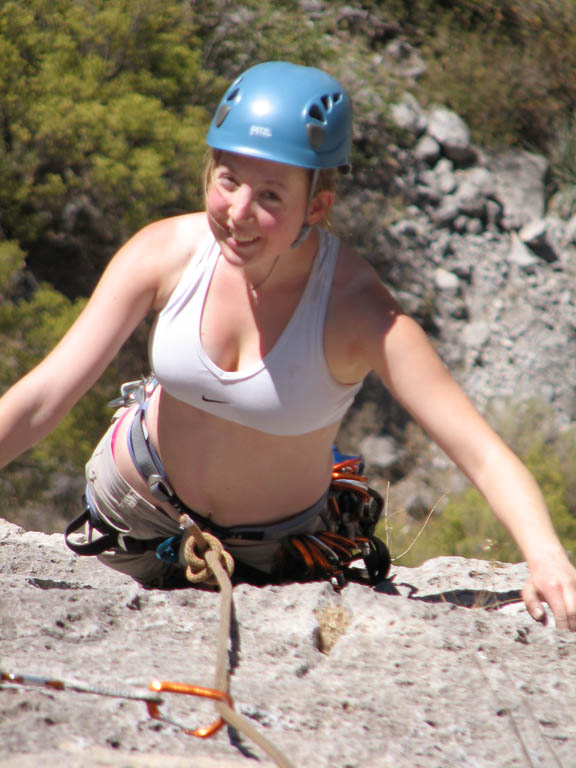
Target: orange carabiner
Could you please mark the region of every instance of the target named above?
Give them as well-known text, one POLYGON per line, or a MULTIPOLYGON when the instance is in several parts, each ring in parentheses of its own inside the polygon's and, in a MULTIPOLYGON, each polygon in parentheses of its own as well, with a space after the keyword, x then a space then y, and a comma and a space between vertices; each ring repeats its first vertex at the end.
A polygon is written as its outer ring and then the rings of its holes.
POLYGON ((358 457, 353 457, 333 464, 333 473, 342 472, 358 474, 360 467, 362 463, 362 458, 358 457))
MULTIPOLYGON (((233 709, 233 701, 229 694, 223 691, 190 684, 176 682, 153 680, 149 686, 150 690, 160 693, 165 692, 197 696, 222 701, 233 709)), ((213 735, 225 724, 225 720, 221 717, 208 726, 191 729, 161 715, 159 702, 147 701, 146 704, 149 716, 153 718, 181 728, 186 734, 200 738, 208 738, 213 735)))

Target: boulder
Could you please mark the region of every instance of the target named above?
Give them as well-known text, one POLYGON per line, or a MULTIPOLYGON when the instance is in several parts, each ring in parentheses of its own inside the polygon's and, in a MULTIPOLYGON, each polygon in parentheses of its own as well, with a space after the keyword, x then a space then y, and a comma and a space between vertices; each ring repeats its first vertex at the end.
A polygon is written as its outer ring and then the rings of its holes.
POLYGON ((426 129, 428 122, 424 111, 415 97, 410 92, 405 92, 400 101, 393 105, 391 109, 391 116, 396 125, 400 128, 416 135, 422 134, 426 129))
POLYGON ((531 221, 543 217, 545 209, 545 188, 546 180, 549 170, 549 162, 542 156, 522 150, 511 149, 507 151, 489 156, 487 163, 488 170, 494 175, 496 188, 496 196, 503 207, 504 214, 502 223, 504 228, 517 230, 531 221))
POLYGON ((427 134, 438 142, 446 156, 459 164, 466 164, 474 158, 475 154, 471 146, 470 130, 464 120, 450 109, 439 106, 431 109, 428 114, 427 134))

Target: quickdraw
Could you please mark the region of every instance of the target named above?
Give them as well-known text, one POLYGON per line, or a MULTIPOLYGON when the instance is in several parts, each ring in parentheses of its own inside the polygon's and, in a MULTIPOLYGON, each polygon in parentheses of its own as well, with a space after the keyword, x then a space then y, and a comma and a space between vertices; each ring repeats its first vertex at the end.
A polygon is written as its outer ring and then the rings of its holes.
POLYGON ((95 686, 83 682, 51 678, 37 675, 0 671, 0 682, 27 687, 42 687, 54 691, 70 691, 129 700, 142 701, 146 706, 148 714, 151 718, 162 721, 178 728, 188 735, 204 739, 213 735, 225 724, 225 720, 221 718, 207 726, 192 728, 162 714, 160 708, 164 703, 164 699, 158 694, 163 693, 182 694, 213 699, 226 702, 229 706, 233 707, 232 699, 227 692, 199 686, 177 682, 153 680, 150 684, 148 689, 136 689, 130 690, 95 686))
POLYGON ((310 579, 328 577, 335 589, 342 589, 349 580, 360 581, 375 584, 385 579, 390 570, 391 558, 387 546, 373 533, 383 508, 383 500, 380 494, 368 484, 367 478, 363 475, 364 463, 361 456, 344 456, 333 448, 334 461, 326 519, 328 530, 290 538, 287 544, 288 551, 304 569, 304 576, 310 579), (357 568, 357 562, 364 561, 365 569, 357 568))

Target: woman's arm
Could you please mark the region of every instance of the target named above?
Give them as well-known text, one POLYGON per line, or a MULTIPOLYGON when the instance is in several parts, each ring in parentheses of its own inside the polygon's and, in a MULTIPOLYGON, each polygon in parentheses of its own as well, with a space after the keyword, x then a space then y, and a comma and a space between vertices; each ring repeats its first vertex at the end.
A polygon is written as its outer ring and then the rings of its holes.
POLYGON ((495 514, 515 540, 530 568, 531 577, 524 589, 523 596, 530 614, 541 621, 546 616, 540 600, 545 600, 553 612, 558 627, 569 628, 576 631, 576 571, 570 562, 554 530, 542 495, 531 474, 482 417, 446 369, 422 330, 415 322, 402 313, 383 287, 371 281, 360 307, 361 327, 364 338, 362 344, 366 365, 377 372, 391 393, 461 469, 484 496, 495 514))
POLYGON ((193 236, 198 228, 192 215, 185 224, 184 217, 157 222, 141 230, 112 259, 83 311, 60 342, 43 361, 4 394, 0 401, 0 467, 4 466, 31 447, 53 430, 85 392, 95 383, 135 328, 151 309, 160 307, 191 252, 186 235, 193 236))

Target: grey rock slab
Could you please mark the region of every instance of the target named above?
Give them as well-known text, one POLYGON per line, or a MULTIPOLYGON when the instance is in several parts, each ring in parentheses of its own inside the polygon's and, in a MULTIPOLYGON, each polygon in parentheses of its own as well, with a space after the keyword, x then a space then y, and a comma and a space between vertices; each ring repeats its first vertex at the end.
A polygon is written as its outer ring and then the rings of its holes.
MULTIPOLYGON (((440 557, 413 569, 394 566, 391 579, 375 589, 352 583, 338 594, 328 583, 297 584, 256 588, 245 584, 234 589, 235 629, 231 650, 231 691, 237 709, 299 768, 385 768, 525 766, 528 753, 535 765, 568 765, 576 751, 576 637, 532 622, 519 601, 519 591, 528 573, 524 564, 513 565, 440 557)), ((89 558, 79 559, 66 549, 62 536, 31 533, 0 521, 0 570, 3 588, 0 597, 0 665, 3 670, 131 689, 144 686, 154 677, 210 686, 213 681, 220 600, 218 593, 199 590, 147 591, 89 558)), ((5 683, 0 688, 0 767, 23 768, 33 765, 58 766, 227 766, 250 765, 249 754, 266 767, 273 763, 256 747, 224 728, 209 742, 194 739, 173 726, 148 718, 143 702, 5 683)), ((214 715, 211 703, 166 694, 162 712, 191 726, 209 723, 214 715)))
MULTIPOLYGON (((120 768, 190 768, 192 764, 189 758, 165 753, 146 753, 138 754, 128 753, 110 748, 93 748, 87 749, 81 744, 70 742, 63 742, 58 750, 26 755, 17 755, 0 761, 0 768, 64 768, 120 768)), ((217 759, 205 756, 194 756, 193 768, 241 768, 246 765, 246 759, 217 759)), ((260 761, 259 766, 265 768, 274 764, 260 761)))

